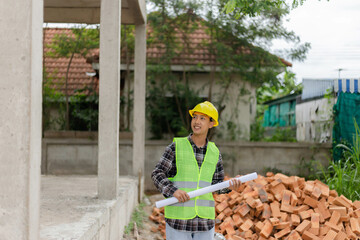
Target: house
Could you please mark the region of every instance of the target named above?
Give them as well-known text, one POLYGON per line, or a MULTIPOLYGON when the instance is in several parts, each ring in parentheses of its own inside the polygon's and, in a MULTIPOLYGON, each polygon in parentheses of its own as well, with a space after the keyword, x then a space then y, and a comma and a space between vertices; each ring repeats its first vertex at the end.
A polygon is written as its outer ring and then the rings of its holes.
MULTIPOLYGON (((219 62, 209 49, 200 44, 209 41, 209 36, 205 27, 201 25, 196 29, 186 35, 187 41, 187 48, 182 48, 178 50, 176 55, 171 59, 171 73, 181 79, 186 75, 189 88, 196 92, 200 98, 205 100, 209 98, 216 103, 221 102, 217 106, 221 114, 219 127, 214 138, 229 140, 248 140, 250 135, 250 126, 255 118, 256 110, 256 98, 255 94, 256 86, 247 81, 243 81, 241 75, 236 75, 232 76, 231 83, 225 86, 220 84, 215 84, 220 81, 219 73, 222 71, 219 62)), ((70 70, 71 74, 69 85, 72 90, 88 85, 93 85, 97 91, 98 81, 97 77, 87 77, 86 72, 99 72, 99 54, 95 50, 92 55, 86 60, 78 56, 70 70)), ((127 59, 122 48, 121 71, 121 78, 120 91, 123 96, 128 96, 128 93, 132 91, 133 86, 131 78, 126 77, 127 70, 131 72, 134 68, 132 55, 127 59)), ((147 69, 149 73, 149 67, 156 65, 159 60, 165 53, 165 47, 159 42, 148 43, 146 54, 147 58, 147 69)), ((58 77, 63 77, 66 65, 67 59, 50 59, 45 57, 45 67, 49 73, 56 73, 58 77)), ((45 29, 45 41, 49 43, 54 34, 65 33, 70 35, 69 29, 45 29)), ((128 130, 132 131, 132 117, 127 108, 122 113, 130 117, 121 117, 121 121, 120 125, 127 126, 128 130)), ((292 64, 280 58, 278 69, 278 73, 282 72, 286 66, 290 66, 292 64)), ((164 93, 164 101, 171 101, 174 96, 171 92, 164 93)), ((146 138, 153 137, 149 125, 149 120, 147 120, 146 133, 146 138)), ((183 34, 177 31, 174 36, 181 42, 183 34)), ((151 28, 148 32, 148 38, 152 33, 151 28)), ((165 134, 165 137, 172 137, 165 134)), ((190 109, 195 106, 189 106, 190 109)))
POLYGON ((333 122, 332 116, 332 110, 333 106, 336 101, 333 91, 334 81, 333 79, 303 79, 303 89, 301 97, 296 104, 296 135, 298 141, 307 142, 318 142, 322 143, 327 142, 331 142, 333 122))
POLYGON ((295 110, 296 102, 300 95, 298 94, 291 94, 279 98, 264 102, 264 105, 268 105, 268 109, 264 113, 264 120, 263 127, 296 127, 295 116, 295 110))

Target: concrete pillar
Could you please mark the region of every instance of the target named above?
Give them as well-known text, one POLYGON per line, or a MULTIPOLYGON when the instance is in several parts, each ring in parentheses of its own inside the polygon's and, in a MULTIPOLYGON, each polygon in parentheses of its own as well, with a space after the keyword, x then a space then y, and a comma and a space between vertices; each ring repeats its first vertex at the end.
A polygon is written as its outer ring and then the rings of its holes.
POLYGON ((120 85, 120 45, 121 23, 121 0, 101 0, 100 27, 100 69, 99 110, 98 163, 98 190, 99 198, 106 199, 115 199, 118 195, 119 159, 119 117, 120 85))
MULTIPOLYGON (((144 173, 145 146, 145 108, 146 86, 146 24, 144 24, 135 26, 135 49, 134 84, 134 122, 133 126, 134 131, 133 138, 133 173, 136 177, 141 170, 143 180, 144 173)), ((140 186, 144 186, 140 182, 140 186)))
POLYGON ((13 240, 39 240, 40 165, 41 159, 42 86, 42 40, 43 0, 18 0, 11 3, 5 0, 0 0, 0 66, 1 70, 0 85, 0 186, 0 239, 13 240))

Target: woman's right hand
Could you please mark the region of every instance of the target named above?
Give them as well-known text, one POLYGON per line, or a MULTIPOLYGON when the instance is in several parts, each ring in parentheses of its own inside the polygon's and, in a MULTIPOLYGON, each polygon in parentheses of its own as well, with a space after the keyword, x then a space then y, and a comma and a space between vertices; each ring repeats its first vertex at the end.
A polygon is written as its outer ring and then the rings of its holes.
POLYGON ((179 189, 175 191, 173 195, 174 197, 178 199, 179 202, 185 202, 189 200, 190 200, 190 196, 184 191, 179 189))

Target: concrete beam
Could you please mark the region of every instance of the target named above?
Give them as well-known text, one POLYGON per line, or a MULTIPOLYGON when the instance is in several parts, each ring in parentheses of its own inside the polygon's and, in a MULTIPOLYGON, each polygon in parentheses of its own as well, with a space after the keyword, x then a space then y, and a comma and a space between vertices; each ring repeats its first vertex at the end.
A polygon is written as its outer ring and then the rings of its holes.
MULTIPOLYGON (((53 23, 77 23, 96 24, 100 23, 100 8, 93 7, 83 8, 69 8, 59 7, 55 8, 51 7, 45 7, 44 18, 44 22, 53 23)), ((126 8, 122 8, 121 23, 127 25, 132 25, 139 21, 137 18, 139 13, 133 14, 133 10, 126 8)))
POLYGON ((57 8, 51 7, 45 7, 44 12, 44 22, 53 23, 77 23, 98 24, 100 21, 100 8, 91 7, 85 8, 67 8, 55 7, 57 8))
POLYGON ((99 134, 98 138, 99 142, 98 163, 98 190, 99 198, 104 199, 114 199, 118 196, 119 158, 119 130, 120 86, 120 46, 121 24, 121 2, 117 0, 101 0, 101 7, 100 40, 100 61, 99 116, 99 134))
POLYGON ((0 39, 0 62, 2 78, 0 82, 0 155, 1 162, 0 173, 0 239, 15 240, 39 240, 39 220, 40 186, 41 141, 42 93, 42 40, 43 0, 21 0, 9 3, 5 0, 0 0, 0 28, 2 32, 0 39))
MULTIPOLYGON (((61 23, 79 23, 96 24, 100 23, 100 0, 84 0, 80 1, 66 0, 45 0, 44 9, 44 22, 61 23)), ((143 24, 146 18, 145 1, 143 0, 121 0, 121 24, 143 24)))

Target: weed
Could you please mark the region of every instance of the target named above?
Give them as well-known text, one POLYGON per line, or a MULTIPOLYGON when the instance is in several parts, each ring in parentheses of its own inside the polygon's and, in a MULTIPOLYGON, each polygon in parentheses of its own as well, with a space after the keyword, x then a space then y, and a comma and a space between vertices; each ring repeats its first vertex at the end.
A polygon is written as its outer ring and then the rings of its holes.
POLYGON ((143 228, 143 220, 145 216, 145 213, 143 209, 145 205, 146 204, 142 202, 136 207, 132 214, 131 219, 128 225, 125 227, 124 232, 127 236, 128 235, 133 231, 134 226, 134 222, 136 223, 138 228, 143 228))
POLYGON ((354 201, 360 199, 360 180, 359 176, 360 170, 360 129, 358 125, 354 119, 355 133, 353 139, 353 143, 350 147, 343 144, 339 144, 335 147, 344 149, 343 156, 339 161, 330 161, 330 166, 326 169, 322 168, 322 172, 326 182, 331 189, 335 189, 339 195, 342 194, 348 198, 354 201))

